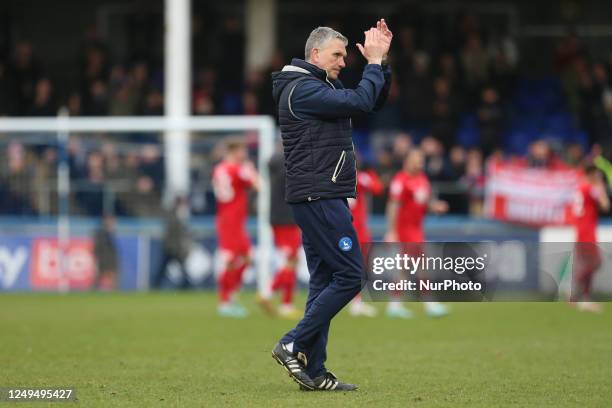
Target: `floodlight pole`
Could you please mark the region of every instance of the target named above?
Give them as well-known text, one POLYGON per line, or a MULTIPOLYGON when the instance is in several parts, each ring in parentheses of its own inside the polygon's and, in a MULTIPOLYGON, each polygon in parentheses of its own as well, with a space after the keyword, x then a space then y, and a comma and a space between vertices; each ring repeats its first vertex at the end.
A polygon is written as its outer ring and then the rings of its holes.
MULTIPOLYGON (((179 120, 187 118, 190 114, 191 104, 191 0, 165 0, 165 43, 164 56, 165 78, 164 106, 166 118, 170 120, 179 120)), ((174 197, 188 194, 190 190, 189 169, 189 153, 190 139, 188 131, 180 130, 174 130, 165 132, 165 160, 166 179, 165 192, 167 203, 172 201, 174 197)))

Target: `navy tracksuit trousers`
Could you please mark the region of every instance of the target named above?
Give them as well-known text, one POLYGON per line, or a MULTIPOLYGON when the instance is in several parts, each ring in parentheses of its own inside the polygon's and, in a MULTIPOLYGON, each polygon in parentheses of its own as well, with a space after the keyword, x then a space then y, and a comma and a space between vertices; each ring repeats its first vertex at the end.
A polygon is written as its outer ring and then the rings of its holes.
POLYGON ((300 203, 291 205, 295 220, 302 232, 302 239, 310 275, 309 292, 304 316, 297 326, 280 340, 285 344, 294 342, 293 352, 303 352, 308 359, 307 372, 312 379, 325 373, 326 348, 331 319, 361 290, 361 281, 364 265, 359 243, 352 222, 352 216, 346 199, 322 199, 316 201, 300 203))

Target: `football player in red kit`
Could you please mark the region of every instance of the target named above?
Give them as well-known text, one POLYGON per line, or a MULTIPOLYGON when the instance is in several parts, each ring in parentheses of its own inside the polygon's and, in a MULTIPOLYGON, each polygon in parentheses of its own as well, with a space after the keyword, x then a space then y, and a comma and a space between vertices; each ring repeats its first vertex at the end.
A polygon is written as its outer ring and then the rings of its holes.
POLYGON ((576 241, 574 255, 573 279, 575 285, 571 295, 571 300, 576 303, 580 310, 596 312, 602 312, 601 304, 590 301, 590 295, 593 276, 602 264, 601 254, 597 245, 596 230, 598 222, 598 210, 609 211, 610 204, 601 172, 594 166, 590 165, 585 168, 585 178, 579 185, 576 193, 573 208, 576 232, 576 241))
MULTIPOLYGON (((427 177, 423 170, 425 157, 421 149, 412 149, 404 160, 403 169, 397 173, 390 184, 389 199, 387 209, 388 230, 385 237, 388 242, 412 243, 409 251, 421 253, 420 246, 413 244, 421 244, 425 239, 423 225, 424 218, 428 211, 439 214, 448 212, 448 204, 444 201, 431 199, 431 186, 427 177)), ((397 301, 393 301, 388 304, 387 315, 394 318, 412 318, 412 312, 397 301)), ((448 312, 445 306, 437 302, 424 302, 425 310, 428 315, 435 317, 446 315, 448 312)))
POLYGON ((247 148, 241 140, 231 140, 226 145, 226 150, 223 160, 213 168, 212 183, 217 204, 216 223, 216 228, 219 248, 222 259, 222 269, 218 280, 219 302, 218 311, 220 315, 231 317, 243 317, 247 315, 247 310, 235 301, 234 296, 241 284, 243 272, 250 264, 250 250, 251 244, 246 228, 246 223, 248 212, 248 193, 250 189, 258 189, 259 185, 258 174, 252 162, 248 160, 247 148))
MULTIPOLYGON (((363 244, 371 241, 371 237, 368 225, 368 220, 369 208, 368 201, 372 195, 379 195, 383 193, 384 185, 374 170, 366 170, 365 169, 357 171, 357 198, 348 200, 353 219, 353 224, 359 241, 363 249, 363 244)), ((349 314, 353 316, 361 316, 374 317, 376 314, 376 308, 361 301, 361 295, 357 295, 350 305, 349 310, 349 314)))
POLYGON ((281 292, 281 303, 277 311, 269 299, 258 296, 258 302, 267 313, 290 319, 299 319, 304 313, 295 308, 293 301, 297 280, 296 272, 301 246, 301 232, 294 219, 291 210, 285 199, 285 165, 283 153, 275 153, 268 163, 270 178, 270 196, 271 200, 270 219, 276 248, 282 253, 280 265, 271 283, 271 292, 281 292))

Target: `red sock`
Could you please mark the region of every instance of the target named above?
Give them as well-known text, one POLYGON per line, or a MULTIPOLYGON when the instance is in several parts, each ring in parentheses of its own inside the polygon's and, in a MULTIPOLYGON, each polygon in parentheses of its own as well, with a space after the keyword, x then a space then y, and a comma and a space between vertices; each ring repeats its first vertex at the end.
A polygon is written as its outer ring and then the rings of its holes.
POLYGON ((271 287, 272 291, 275 292, 281 288, 283 283, 283 274, 284 268, 282 268, 275 274, 271 287))
POLYGON ((285 267, 279 270, 275 275, 274 279, 271 286, 272 291, 282 290, 282 295, 281 299, 283 304, 290 304, 293 302, 293 298, 296 284, 296 277, 295 268, 285 267))
POLYGON ((219 300, 221 303, 225 303, 229 302, 231 297, 233 284, 232 283, 232 277, 235 273, 233 268, 226 268, 220 275, 218 281, 219 300))
MULTIPOLYGON (((237 267, 230 266, 225 269, 220 275, 218 281, 219 299, 221 303, 229 302, 234 292, 240 287, 242 280, 242 276, 244 271, 248 265, 244 263, 237 267)), ((234 263, 230 263, 231 266, 234 263)))
POLYGON ((242 283, 242 277, 244 272, 248 265, 244 263, 234 269, 232 276, 231 285, 231 292, 232 294, 237 291, 240 287, 242 283))
POLYGON ((284 281, 282 300, 282 304, 293 304, 293 298, 295 290, 296 282, 296 276, 295 269, 289 268, 285 268, 284 271, 285 276, 284 281))

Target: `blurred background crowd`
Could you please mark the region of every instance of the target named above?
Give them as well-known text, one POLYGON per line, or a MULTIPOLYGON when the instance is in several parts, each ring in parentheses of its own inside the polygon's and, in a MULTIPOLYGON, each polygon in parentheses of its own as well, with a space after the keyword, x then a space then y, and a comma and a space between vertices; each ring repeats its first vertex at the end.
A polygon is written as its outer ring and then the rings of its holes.
MULTIPOLYGON (((426 170, 438 194, 450 203, 451 213, 480 216, 487 159, 509 157, 537 167, 578 166, 598 155, 610 158, 612 123, 612 54, 569 28, 564 35, 549 38, 551 52, 544 53, 526 37, 517 38, 507 21, 497 15, 458 8, 442 12, 402 5, 389 8, 387 19, 395 36, 390 58, 394 79, 387 104, 378 114, 355 119, 355 141, 363 167, 375 169, 387 186, 409 148, 418 144, 426 153, 426 170)), ((162 115, 164 111, 163 26, 161 4, 135 1, 119 24, 123 41, 116 42, 112 23, 109 28, 90 23, 80 31, 72 27, 72 35, 81 38, 71 57, 65 54, 62 63, 49 63, 47 45, 40 35, 28 36, 28 26, 14 1, 0 11, 0 116, 55 116, 62 107, 71 116, 111 116, 162 115)), ((348 88, 358 84, 364 62, 353 44, 361 40, 362 31, 379 16, 352 12, 330 18, 321 1, 321 11, 298 18, 298 12, 281 12, 293 17, 279 23, 279 46, 265 69, 245 69, 245 34, 242 2, 230 0, 225 7, 194 1, 193 26, 192 114, 197 115, 274 115, 270 75, 295 57, 303 58, 303 43, 311 28, 327 24, 349 36, 347 65, 340 78, 348 88)), ((165 170, 160 135, 72 135, 67 152, 72 184, 71 213, 97 216, 107 212, 128 216, 159 216, 165 170)), ((59 152, 51 135, 25 135, 22 140, 0 135, 0 176, 0 214, 41 215, 57 213, 56 172, 59 152)), ((214 146, 219 138, 195 137, 192 162, 194 191, 191 204, 196 214, 214 213, 208 175, 219 155, 214 146)), ((372 203, 374 212, 383 213, 386 194, 372 203)))

